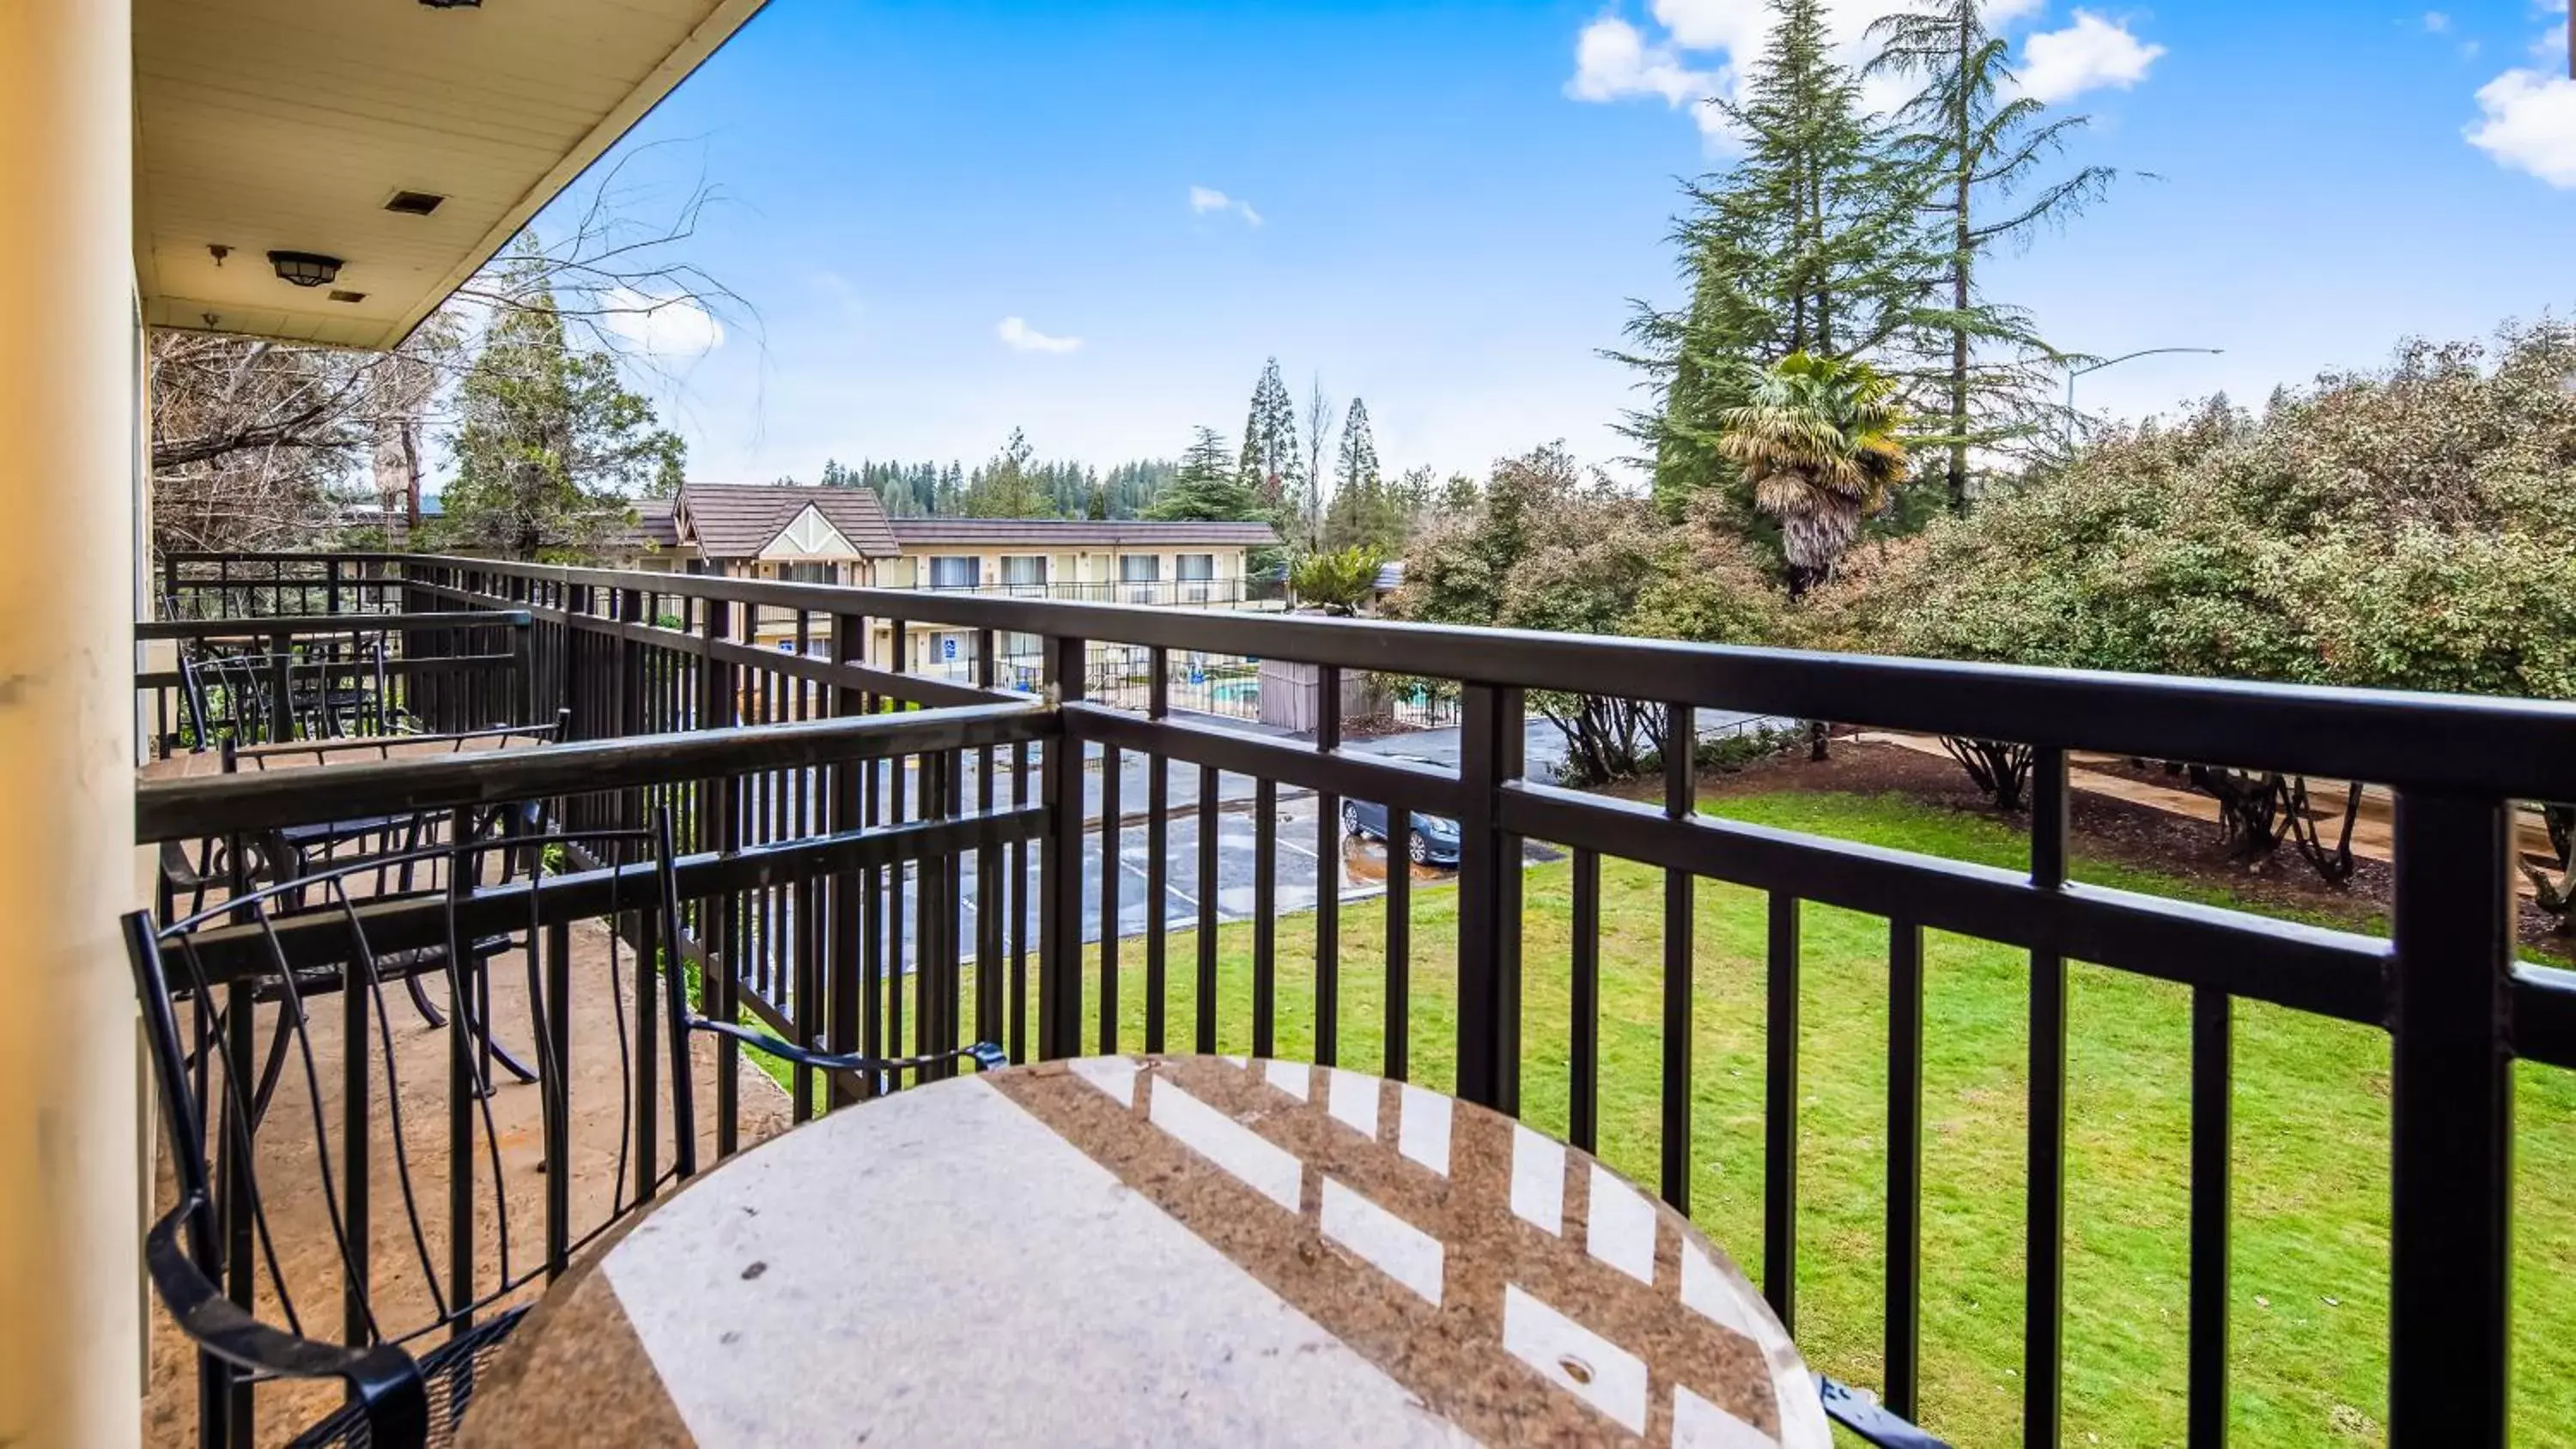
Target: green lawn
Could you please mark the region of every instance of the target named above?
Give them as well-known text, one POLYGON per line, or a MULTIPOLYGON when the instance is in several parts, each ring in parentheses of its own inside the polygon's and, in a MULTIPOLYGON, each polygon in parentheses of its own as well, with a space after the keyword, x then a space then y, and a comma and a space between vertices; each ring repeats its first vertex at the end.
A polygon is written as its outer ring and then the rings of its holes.
MULTIPOLYGON (((2234 1279, 2234 1444, 2292 1446, 2382 1442, 2385 1413, 2389 1048, 2376 1031, 2247 1003, 2239 1006, 2234 1279)), ((2188 998, 2182 989, 2083 965, 2072 969, 2065 1399, 2073 1445, 2180 1445, 2185 1347, 2188 998)), ((1934 934, 1927 943, 1924 1352, 1926 1423, 1965 1447, 2019 1442, 2027 956, 1989 943, 1934 934)), ((1886 1011, 1885 923, 1812 905, 1804 911, 1798 1332, 1817 1366, 1863 1385, 1879 1380, 1886 1011)), ((1698 887, 1691 1194, 1697 1221, 1760 1275, 1765 904, 1758 892, 1705 881, 1698 887)), ((2576 1437, 2576 1305, 2560 1288, 2576 1252, 2576 1074, 2521 1068, 2515 1392, 2520 1444, 2559 1444, 2576 1437)), ((1600 1141, 1605 1160, 1652 1187, 1657 1161, 1662 886, 1660 872, 1604 861, 1600 1141)), ((1722 800, 1720 813, 1762 823, 2007 866, 2025 860, 2023 838, 1995 823, 1890 797, 1784 794, 1722 800)), ((1523 1116, 1560 1132, 1567 1117, 1569 868, 1533 868, 1525 880, 1523 1116)), ((1455 894, 1433 887, 1414 893, 1411 1050, 1415 1080, 1445 1086, 1454 1064, 1455 894)), ((1341 1062, 1368 1070, 1382 1063, 1383 899, 1342 909, 1341 1062)), ((1314 1025, 1311 917, 1292 917, 1279 928, 1279 1056, 1310 1057, 1314 1025)), ((1230 1052, 1249 1048, 1252 930, 1238 923, 1220 929, 1219 1041, 1230 1052)), ((1195 1017, 1192 935, 1171 936, 1170 1044, 1186 1049, 1195 1017)), ((1143 1045, 1143 946, 1121 947, 1121 1048, 1143 1045)), ((2206 899, 2209 891, 2117 866, 2078 862, 2083 879, 2206 899)), ((1097 1012, 1096 971, 1084 1007, 1097 1012)))

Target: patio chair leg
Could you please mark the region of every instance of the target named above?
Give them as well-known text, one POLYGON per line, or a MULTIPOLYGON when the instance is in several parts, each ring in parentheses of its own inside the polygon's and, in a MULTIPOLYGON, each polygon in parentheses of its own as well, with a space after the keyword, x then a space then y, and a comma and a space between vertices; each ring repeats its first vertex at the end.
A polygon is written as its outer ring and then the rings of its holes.
POLYGON ((250 1129, 255 1133, 264 1118, 283 1071, 294 1028, 301 1023, 302 1014, 292 1001, 281 1001, 272 1042, 251 1102, 250 1113, 250 1129))
POLYGON ((404 977, 411 998, 416 1008, 433 1030, 446 1027, 446 1019, 424 991, 419 974, 411 974, 404 977))
POLYGON ((488 1011, 488 992, 477 992, 486 998, 478 1004, 483 1010, 466 1010, 460 1025, 470 1033, 479 1053, 481 1066, 479 1077, 486 1095, 489 1091, 491 1080, 491 1063, 496 1059, 502 1067, 523 1084, 539 1081, 539 1074, 525 1065, 505 1046, 498 1042, 480 1018, 488 1011))

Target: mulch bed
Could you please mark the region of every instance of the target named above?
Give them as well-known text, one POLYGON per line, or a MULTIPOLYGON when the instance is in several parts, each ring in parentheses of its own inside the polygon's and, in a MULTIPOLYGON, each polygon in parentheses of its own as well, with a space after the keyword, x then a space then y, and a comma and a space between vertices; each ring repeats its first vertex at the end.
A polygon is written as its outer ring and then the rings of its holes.
MULTIPOLYGON (((2366 930, 2383 930, 2393 883, 2390 865, 2362 859, 2344 888, 2328 886, 2286 842, 2273 858, 2248 865, 2231 859, 2217 823, 2186 819, 2153 807, 2078 790, 2071 795, 2070 818, 2074 849, 2084 856, 2189 879, 2251 903, 2299 908, 2366 930)), ((1799 791, 1866 795, 1896 792, 1924 805, 1954 809, 2027 831, 2028 816, 1995 812, 1953 761, 1902 747, 1837 738, 1826 762, 1810 762, 1803 741, 1791 750, 1732 770, 1702 772, 1698 787, 1703 798, 1799 791)), ((2525 900, 2519 908, 2522 944, 2564 956, 2574 942, 2556 930, 2554 920, 2525 900)), ((1659 782, 1631 780, 1609 788, 1608 793, 1636 799, 1660 799, 1659 782)))

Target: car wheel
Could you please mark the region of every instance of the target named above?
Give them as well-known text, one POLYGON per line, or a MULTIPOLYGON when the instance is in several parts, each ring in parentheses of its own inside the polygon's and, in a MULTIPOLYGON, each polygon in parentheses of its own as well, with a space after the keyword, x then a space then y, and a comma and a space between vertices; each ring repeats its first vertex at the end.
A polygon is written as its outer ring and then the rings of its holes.
POLYGON ((1418 864, 1428 863, 1430 856, 1430 845, 1425 836, 1419 830, 1409 832, 1407 852, 1409 859, 1418 864))
POLYGON ((1340 815, 1343 832, 1347 835, 1356 837, 1363 834, 1358 808, 1355 803, 1345 802, 1341 808, 1340 815))

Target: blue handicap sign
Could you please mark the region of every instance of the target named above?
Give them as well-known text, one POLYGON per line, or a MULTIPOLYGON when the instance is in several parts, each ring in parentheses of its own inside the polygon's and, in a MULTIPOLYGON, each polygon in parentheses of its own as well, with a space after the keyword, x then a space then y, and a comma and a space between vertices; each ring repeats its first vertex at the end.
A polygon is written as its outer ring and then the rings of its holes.
POLYGON ((944 661, 954 661, 958 656, 957 641, 953 635, 941 638, 941 654, 944 661))

